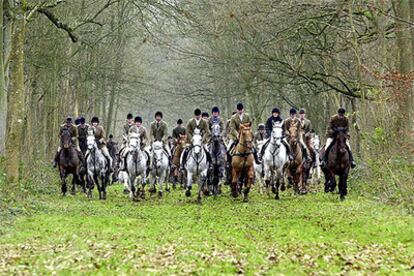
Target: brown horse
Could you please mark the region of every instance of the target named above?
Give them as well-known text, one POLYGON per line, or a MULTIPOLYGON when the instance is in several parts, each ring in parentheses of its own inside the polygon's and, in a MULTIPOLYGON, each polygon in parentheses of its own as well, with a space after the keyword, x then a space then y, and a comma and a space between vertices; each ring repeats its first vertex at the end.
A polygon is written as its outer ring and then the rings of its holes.
POLYGON ((61 189, 62 195, 66 196, 67 188, 66 179, 68 175, 72 175, 72 186, 71 193, 75 195, 76 189, 76 185, 77 183, 82 186, 84 192, 86 192, 85 188, 85 184, 82 180, 81 173, 81 161, 75 147, 72 142, 72 139, 70 131, 65 129, 62 132, 60 140, 61 140, 61 150, 59 156, 58 162, 61 181, 61 189))
MULTIPOLYGON (((335 176, 338 175, 339 177, 339 183, 338 185, 340 197, 341 200, 344 200, 347 193, 347 180, 350 169, 350 158, 346 143, 346 139, 347 139, 345 131, 341 128, 337 128, 339 129, 335 129, 334 139, 328 150, 328 153, 326 165, 322 167, 325 177, 325 192, 334 192, 336 185, 336 180, 335 176)), ((326 153, 321 150, 321 157, 326 153)))
POLYGON ((245 188, 243 192, 244 196, 243 201, 248 203, 248 195, 251 188, 253 184, 254 176, 254 166, 253 143, 253 133, 250 124, 241 124, 240 127, 238 143, 234 149, 232 156, 231 169, 232 167, 232 184, 231 182, 232 196, 237 199, 239 192, 241 190, 244 183, 245 188))
POLYGON ((293 160, 288 162, 286 170, 288 178, 290 185, 293 185, 295 192, 301 194, 307 194, 307 189, 305 183, 305 161, 303 157, 302 147, 300 141, 299 142, 300 136, 300 127, 299 123, 293 123, 290 128, 289 131, 290 134, 289 143, 293 157, 293 160))

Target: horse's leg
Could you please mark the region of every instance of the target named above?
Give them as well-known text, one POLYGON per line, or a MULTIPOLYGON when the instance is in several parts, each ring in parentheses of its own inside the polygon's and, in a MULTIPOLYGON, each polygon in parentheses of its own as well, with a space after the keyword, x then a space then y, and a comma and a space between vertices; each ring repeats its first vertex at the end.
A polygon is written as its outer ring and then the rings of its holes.
POLYGON ((253 163, 248 169, 248 170, 246 174, 246 186, 243 192, 244 195, 243 202, 248 202, 249 200, 249 194, 250 190, 253 185, 254 177, 254 168, 253 163))
POLYGON ((330 190, 328 191, 333 192, 334 192, 336 187, 336 177, 334 173, 331 173, 330 178, 330 190))
POLYGON ((339 186, 340 199, 341 201, 345 200, 345 196, 347 195, 347 180, 348 174, 346 173, 344 173, 339 176, 339 186))
POLYGON ((202 202, 202 195, 204 192, 207 180, 207 169, 200 174, 199 188, 197 200, 198 204, 201 204, 202 202))
POLYGON ((86 177, 87 191, 87 197, 91 199, 92 197, 92 191, 94 187, 94 183, 92 178, 89 174, 89 172, 86 177))
POLYGON ((97 175, 94 175, 94 181, 96 184, 98 191, 99 195, 99 199, 102 200, 102 196, 101 183, 100 184, 99 179, 97 175))
POLYGON ((109 182, 110 181, 109 174, 105 173, 106 174, 101 175, 101 184, 102 194, 103 200, 106 200, 107 195, 106 193, 106 189, 109 182))
POLYGON ((188 169, 187 174, 187 182, 185 195, 188 197, 192 196, 191 195, 192 184, 192 180, 193 174, 188 169))
POLYGON ((270 196, 270 191, 271 175, 270 169, 267 165, 263 168, 265 169, 265 174, 264 178, 265 188, 266 191, 268 196, 270 196))
POLYGON ((276 180, 275 195, 275 199, 277 200, 281 199, 279 197, 279 193, 280 179, 278 175, 276 180))
POLYGON ((158 179, 158 187, 159 185, 158 197, 161 198, 163 194, 163 186, 164 176, 163 178, 164 172, 162 171, 158 179))
POLYGON ((63 171, 60 172, 61 182, 61 191, 63 196, 66 196, 67 189, 66 178, 66 173, 63 171))
POLYGON ((76 187, 77 179, 77 175, 75 172, 72 176, 72 184, 71 191, 71 195, 75 195, 76 193, 76 187))
POLYGON ((238 182, 239 178, 238 173, 236 169, 232 167, 232 176, 231 187, 231 191, 233 198, 237 198, 238 196, 238 182))

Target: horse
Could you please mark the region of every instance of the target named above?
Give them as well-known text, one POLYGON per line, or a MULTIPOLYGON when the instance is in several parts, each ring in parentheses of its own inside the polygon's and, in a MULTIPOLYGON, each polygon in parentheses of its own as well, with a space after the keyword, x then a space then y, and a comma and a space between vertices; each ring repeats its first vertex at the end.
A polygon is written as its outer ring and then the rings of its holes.
MULTIPOLYGON (((265 188, 263 180, 264 174, 264 165, 262 161, 262 163, 258 163, 254 162, 255 176, 255 182, 259 182, 259 193, 264 193, 265 188)), ((262 140, 260 141, 256 141, 256 148, 258 153, 260 153, 263 147, 267 140, 262 140)), ((263 156, 258 156, 261 157, 263 156)))
POLYGON ((300 141, 300 123, 293 123, 289 129, 290 137, 289 141, 291 152, 293 156, 293 160, 287 163, 286 172, 287 170, 288 180, 290 185, 294 184, 293 185, 295 192, 299 194, 307 194, 307 189, 305 183, 305 175, 304 171, 305 165, 305 160, 303 157, 302 147, 300 141))
POLYGON ((128 184, 129 194, 130 198, 134 201, 138 200, 138 196, 141 196, 141 198, 145 198, 145 188, 147 173, 147 154, 141 149, 140 140, 139 134, 135 133, 130 133, 128 138, 128 142, 126 150, 126 155, 125 159, 128 176, 128 184), (137 187, 137 177, 141 175, 141 187, 137 187))
POLYGON ((254 177, 255 173, 254 169, 253 140, 253 133, 250 124, 241 124, 239 132, 238 143, 235 147, 232 156, 231 166, 232 178, 231 185, 232 197, 237 198, 242 189, 244 184, 245 188, 243 192, 244 196, 243 199, 244 203, 249 201, 248 195, 254 181, 254 177))
POLYGON ((112 141, 111 141, 107 143, 107 145, 108 151, 113 161, 112 165, 113 169, 113 171, 111 183, 112 184, 118 181, 117 177, 119 169, 119 164, 118 159, 119 161, 118 154, 118 146, 116 142, 112 141))
POLYGON ((184 151, 181 156, 181 163, 183 164, 187 174, 186 179, 187 177, 186 190, 185 195, 190 198, 191 194, 193 176, 199 177, 199 189, 198 194, 197 201, 200 205, 202 199, 201 194, 206 190, 208 166, 207 157, 202 143, 203 139, 197 128, 192 136, 191 143, 191 148, 190 148, 187 156, 187 160, 183 160, 184 151))
POLYGON ((316 183, 320 184, 320 177, 321 173, 320 164, 318 156, 319 156, 319 151, 320 143, 319 136, 315 134, 307 134, 305 137, 305 143, 309 150, 312 156, 313 163, 312 166, 306 166, 305 171, 305 176, 306 182, 307 184, 311 183, 314 184, 316 179, 316 183))
POLYGON ((284 168, 287 161, 288 161, 287 150, 284 144, 282 143, 283 135, 282 123, 273 123, 273 128, 271 134, 270 140, 265 150, 263 158, 265 177, 264 177, 268 193, 269 195, 269 187, 271 187, 273 193, 275 193, 275 199, 279 200, 279 186, 282 191, 285 190, 284 175, 284 168))
POLYGON ((223 142, 222 131, 219 124, 213 124, 211 130, 211 139, 209 145, 209 149, 212 160, 212 173, 209 174, 209 183, 211 183, 210 192, 215 196, 221 193, 220 180, 225 176, 226 152, 226 148, 223 142))
POLYGON ((81 176, 81 161, 79 157, 78 153, 75 147, 72 142, 72 138, 71 133, 68 129, 64 129, 61 134, 60 141, 61 145, 61 149, 59 155, 58 162, 61 181, 61 191, 63 196, 65 196, 67 192, 67 188, 66 179, 68 175, 72 175, 72 185, 71 194, 75 195, 76 191, 76 185, 77 183, 82 186, 84 193, 85 191, 85 186, 81 176))
POLYGON ((87 182, 88 190, 87 194, 88 198, 92 198, 92 192, 96 183, 99 194, 99 200, 105 200, 107 195, 106 188, 109 182, 109 173, 107 161, 101 150, 99 149, 94 135, 87 135, 87 147, 88 151, 86 159, 87 169, 87 182))
POLYGON ((151 162, 151 171, 150 171, 152 178, 152 189, 156 192, 156 185, 158 181, 159 187, 158 196, 162 198, 163 192, 163 183, 167 184, 166 190, 167 192, 171 191, 168 185, 169 167, 169 161, 168 156, 163 147, 163 143, 159 141, 155 141, 152 145, 151 162))
MULTIPOLYGON (((326 166, 322 167, 325 177, 325 192, 334 192, 336 185, 336 175, 340 176, 338 185, 340 197, 340 201, 344 200, 347 193, 347 179, 349 174, 350 168, 350 158, 346 143, 346 139, 347 139, 345 131, 343 128, 338 128, 334 130, 334 139, 330 147, 327 158, 326 166)), ((321 156, 323 156, 324 152, 321 152, 321 156)))

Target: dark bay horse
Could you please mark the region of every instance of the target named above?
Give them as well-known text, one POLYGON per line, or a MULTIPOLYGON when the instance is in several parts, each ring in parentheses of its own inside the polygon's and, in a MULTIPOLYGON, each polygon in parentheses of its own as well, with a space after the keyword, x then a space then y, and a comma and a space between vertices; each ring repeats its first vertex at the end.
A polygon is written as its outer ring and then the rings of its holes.
POLYGON ((293 123, 289 130, 290 136, 289 140, 289 144, 291 148, 291 152, 293 156, 293 160, 287 163, 287 167, 286 169, 289 182, 293 187, 296 193, 303 194, 307 194, 307 189, 305 183, 305 160, 304 158, 301 144, 299 140, 300 138, 300 133, 299 131, 300 127, 299 123, 293 123))
MULTIPOLYGON (((336 175, 339 176, 339 183, 338 185, 340 197, 341 200, 344 200, 347 193, 347 179, 349 174, 350 168, 350 158, 346 143, 347 137, 344 128, 335 129, 334 139, 328 150, 328 154, 327 159, 326 166, 322 167, 325 177, 325 192, 333 192, 336 187, 336 175)), ((321 153, 321 157, 325 154, 324 149, 321 153)))
POLYGON ((64 129, 61 134, 60 141, 61 145, 61 149, 58 160, 60 176, 61 180, 61 193, 65 196, 67 192, 67 188, 66 179, 68 175, 72 175, 72 185, 71 194, 75 194, 76 190, 76 183, 82 186, 84 192, 86 192, 85 188, 85 184, 81 177, 81 161, 77 152, 75 146, 72 142, 72 137, 70 131, 66 129, 64 129))
POLYGON ((232 197, 237 198, 239 193, 242 189, 244 183, 245 188, 243 192, 244 196, 243 201, 248 202, 249 201, 248 196, 250 190, 253 184, 255 172, 254 168, 253 141, 253 135, 250 124, 244 124, 240 125, 239 137, 239 141, 232 155, 232 160, 231 165, 232 171, 232 184, 231 182, 232 197))

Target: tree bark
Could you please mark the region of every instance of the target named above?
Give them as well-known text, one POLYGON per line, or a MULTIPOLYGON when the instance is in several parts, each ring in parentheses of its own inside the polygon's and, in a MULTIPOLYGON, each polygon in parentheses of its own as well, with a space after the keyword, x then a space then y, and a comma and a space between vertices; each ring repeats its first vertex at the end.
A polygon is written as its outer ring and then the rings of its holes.
POLYGON ((13 184, 19 180, 19 165, 21 156, 20 145, 23 129, 24 118, 25 114, 24 108, 25 98, 24 71, 24 53, 25 31, 26 25, 23 8, 20 3, 16 3, 15 8, 15 13, 14 26, 12 34, 12 44, 10 56, 10 87, 8 95, 7 125, 6 136, 6 170, 8 181, 13 184))

